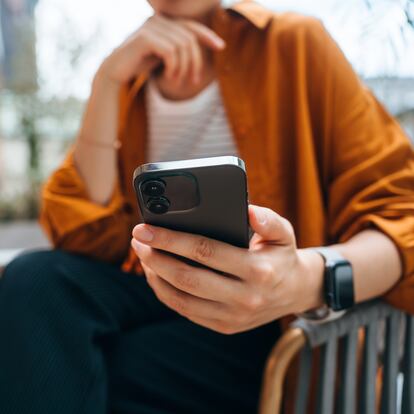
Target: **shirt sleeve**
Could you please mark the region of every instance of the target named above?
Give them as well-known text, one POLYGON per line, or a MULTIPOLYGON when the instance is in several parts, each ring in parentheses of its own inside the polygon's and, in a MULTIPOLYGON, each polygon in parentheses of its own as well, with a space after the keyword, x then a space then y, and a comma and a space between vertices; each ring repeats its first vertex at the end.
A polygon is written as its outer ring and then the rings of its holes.
POLYGON ((73 151, 70 151, 63 163, 52 175, 46 183, 42 192, 42 205, 40 217, 40 223, 51 241, 54 247, 76 253, 83 254, 99 259, 110 262, 120 261, 126 257, 128 250, 130 239, 129 223, 127 215, 124 210, 124 199, 118 183, 115 187, 111 200, 106 206, 98 205, 90 200, 84 183, 74 164, 73 151))
POLYGON ((326 176, 328 228, 329 238, 335 242, 343 242, 364 229, 373 227, 381 231, 392 239, 399 251, 403 267, 402 279, 384 298, 396 307, 414 314, 414 153, 411 143, 397 122, 384 108, 359 79, 339 48, 320 23, 316 22, 313 29, 312 40, 312 53, 316 54, 313 68, 319 71, 322 84, 318 89, 323 99, 318 95, 319 108, 325 115, 323 123, 324 139, 324 164, 328 172, 326 176))

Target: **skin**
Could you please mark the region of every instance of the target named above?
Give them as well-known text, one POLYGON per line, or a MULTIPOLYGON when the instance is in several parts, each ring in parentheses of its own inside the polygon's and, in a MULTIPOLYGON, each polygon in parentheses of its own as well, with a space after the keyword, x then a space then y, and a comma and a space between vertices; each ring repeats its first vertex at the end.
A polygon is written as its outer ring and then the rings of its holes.
POLYGON ((148 1, 156 13, 163 14, 172 18, 184 18, 201 21, 207 24, 211 12, 214 7, 220 4, 220 0, 199 0, 195 1, 187 0, 150 0, 148 1))
MULTIPOLYGON (((141 224, 135 227, 131 244, 141 260, 149 284, 159 299, 172 309, 195 323, 224 334, 233 334, 249 330, 287 315, 300 313, 323 306, 323 261, 320 255, 310 250, 297 248, 293 228, 288 221, 269 209, 251 205, 249 209, 250 224, 255 232, 248 249, 242 249, 196 235, 192 235, 141 224), (162 252, 170 252, 194 260, 210 269, 194 267, 162 252)), ((334 246, 353 266, 355 282, 356 301, 360 302, 383 294, 397 282, 401 273, 400 259, 396 248, 392 241, 378 231, 368 230, 358 234, 346 243, 334 246)))
POLYGON ((208 0, 186 1, 182 0, 170 1, 155 0, 150 2, 158 12, 151 17, 106 58, 100 67, 93 81, 92 89, 75 147, 74 156, 75 164, 86 185, 91 200, 101 205, 106 205, 110 201, 117 178, 117 153, 113 147, 118 131, 119 94, 121 87, 143 72, 153 71, 160 90, 167 98, 176 100, 192 98, 214 79, 212 60, 212 52, 222 50, 225 46, 224 41, 205 24, 211 12, 218 4, 218 0, 208 0), (191 19, 186 16, 170 18, 165 15, 173 9, 172 4, 193 14, 191 19), (102 145, 94 145, 97 141, 102 145))
MULTIPOLYGON (((295 235, 291 224, 275 212, 258 206, 249 206, 249 221, 255 233, 248 249, 242 249, 203 237, 140 224, 134 228, 131 244, 141 260, 149 284, 159 299, 171 308, 195 323, 225 334, 231 334, 252 329, 286 315, 304 312, 323 305, 323 261, 320 255, 312 251, 297 248, 295 235), (201 268, 190 265, 164 252, 188 258, 205 266, 201 268)), ((220 1, 213 0, 151 0, 155 14, 110 55, 104 61, 97 73, 75 148, 75 163, 85 183, 91 200, 100 205, 106 205, 110 201, 117 178, 117 152, 111 145, 117 138, 118 94, 122 86, 144 71, 152 72, 162 93, 171 100, 187 99, 197 94, 215 77, 211 56, 225 47, 224 42, 208 27, 212 11, 220 1)), ((401 262, 396 246, 387 236, 377 230, 365 230, 343 244, 332 246, 350 261, 354 269, 356 301, 359 302, 382 295, 395 285, 401 277, 401 262)))

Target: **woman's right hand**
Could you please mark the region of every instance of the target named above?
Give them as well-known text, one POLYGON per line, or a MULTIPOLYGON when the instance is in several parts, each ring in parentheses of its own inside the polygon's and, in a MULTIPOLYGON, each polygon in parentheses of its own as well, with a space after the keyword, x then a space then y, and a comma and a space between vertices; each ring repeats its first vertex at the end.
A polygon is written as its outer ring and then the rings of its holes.
POLYGON ((224 41, 214 32, 206 26, 196 21, 180 19, 173 20, 160 15, 153 15, 143 25, 105 59, 99 71, 105 80, 118 86, 128 82, 142 72, 154 70, 158 66, 163 65, 163 75, 168 79, 180 82, 189 77, 195 83, 199 82, 203 65, 202 46, 217 52, 225 47, 224 41))

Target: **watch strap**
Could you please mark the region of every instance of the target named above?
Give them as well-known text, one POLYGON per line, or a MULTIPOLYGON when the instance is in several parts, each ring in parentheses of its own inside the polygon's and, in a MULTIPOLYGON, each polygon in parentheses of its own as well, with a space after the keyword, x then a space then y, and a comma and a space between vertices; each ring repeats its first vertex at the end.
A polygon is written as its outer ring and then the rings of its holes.
POLYGON ((312 248, 312 250, 316 251, 324 258, 325 262, 325 263, 329 261, 347 261, 339 252, 332 248, 326 247, 315 247, 317 248, 312 248))

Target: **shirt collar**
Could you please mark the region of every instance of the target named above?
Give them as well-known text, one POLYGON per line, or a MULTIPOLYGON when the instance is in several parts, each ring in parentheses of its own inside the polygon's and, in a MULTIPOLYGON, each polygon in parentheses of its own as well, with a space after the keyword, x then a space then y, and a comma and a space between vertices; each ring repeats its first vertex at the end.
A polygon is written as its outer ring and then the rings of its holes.
POLYGON ((242 0, 233 5, 227 9, 236 13, 242 16, 259 29, 264 29, 272 18, 274 14, 269 10, 251 0, 242 0))

